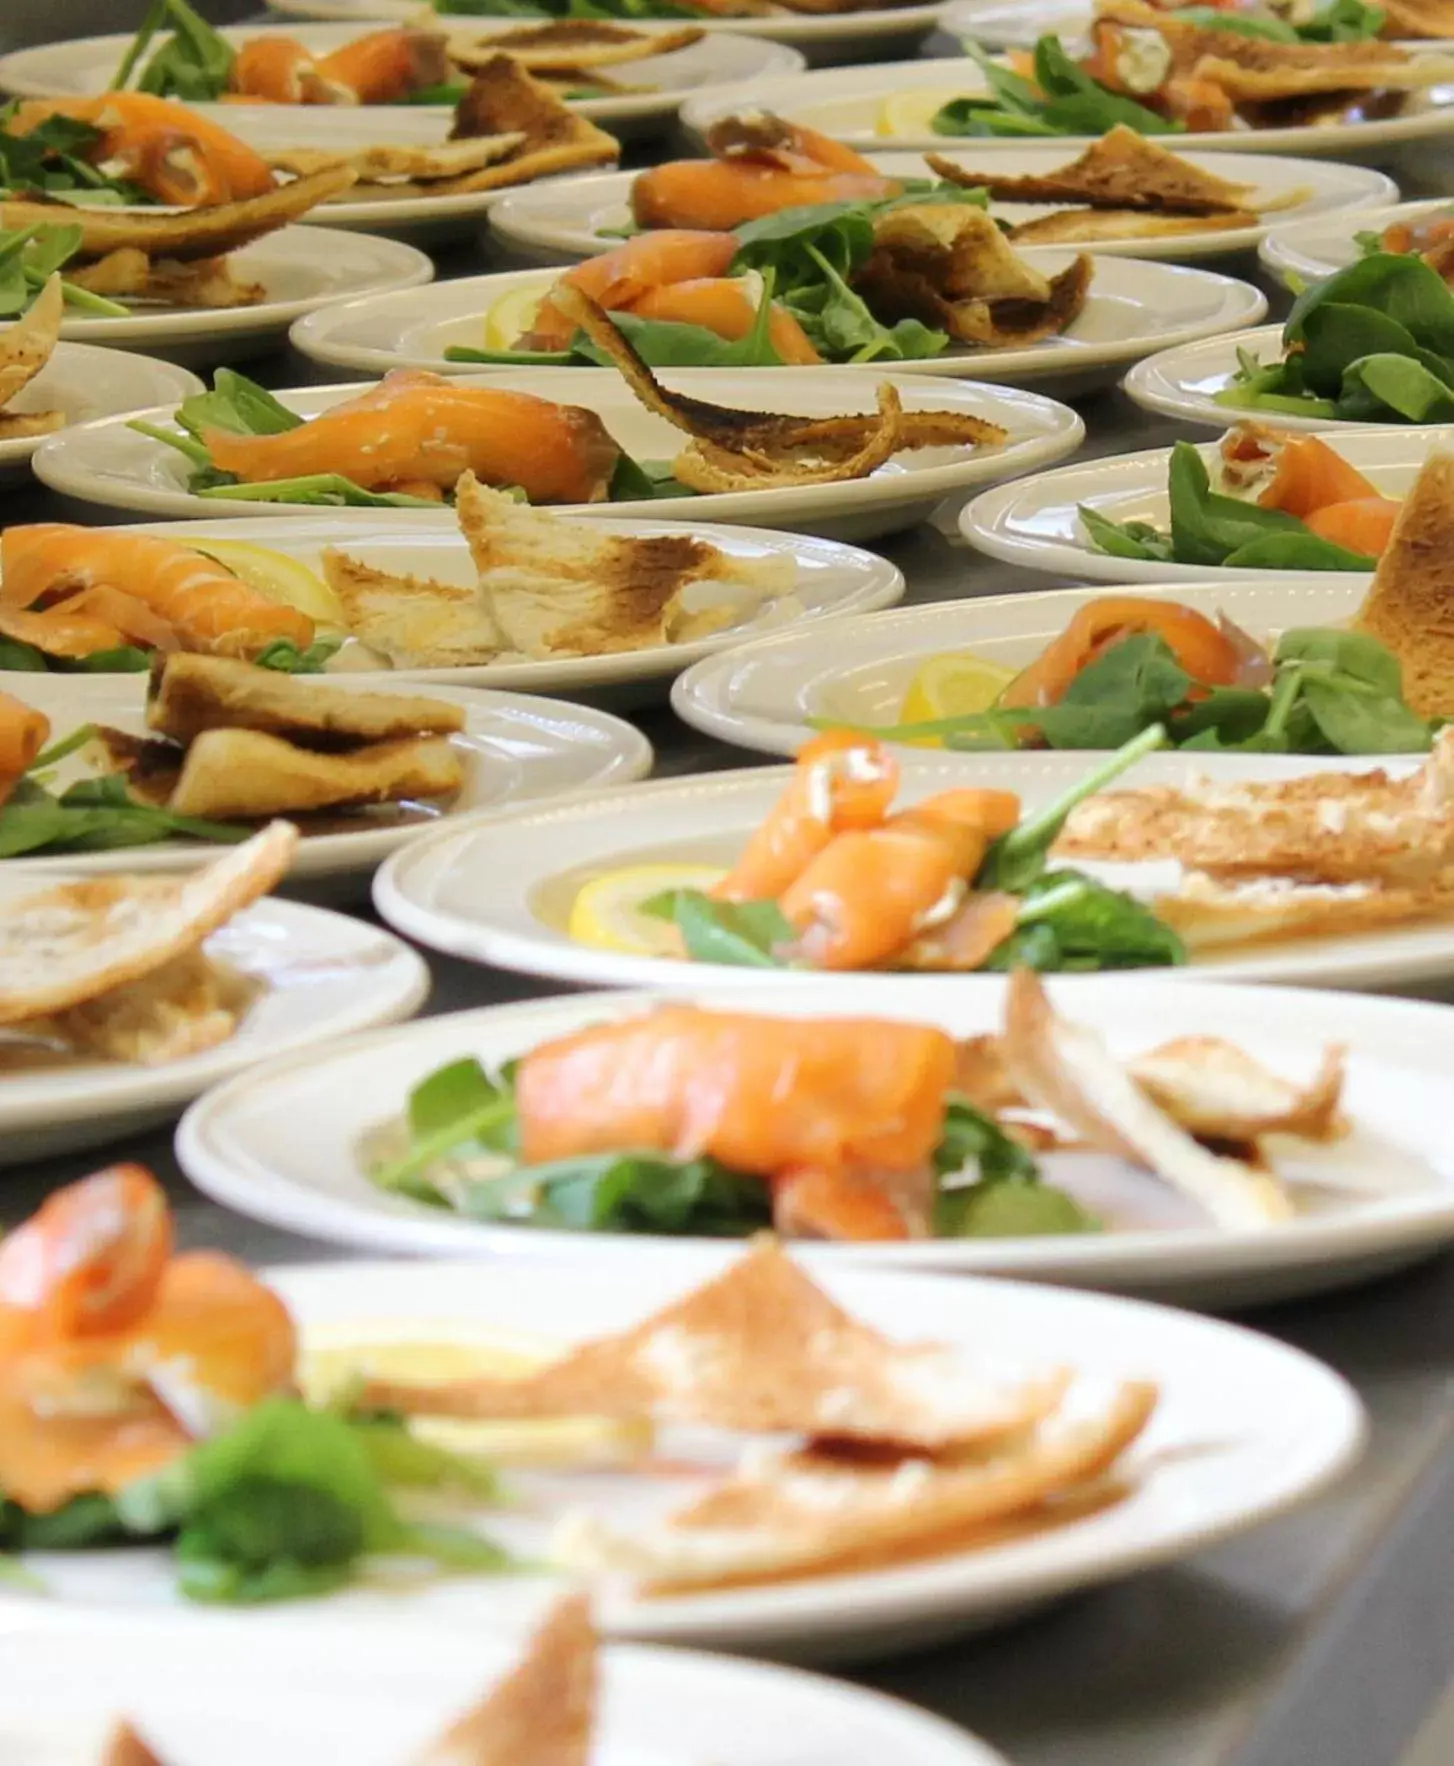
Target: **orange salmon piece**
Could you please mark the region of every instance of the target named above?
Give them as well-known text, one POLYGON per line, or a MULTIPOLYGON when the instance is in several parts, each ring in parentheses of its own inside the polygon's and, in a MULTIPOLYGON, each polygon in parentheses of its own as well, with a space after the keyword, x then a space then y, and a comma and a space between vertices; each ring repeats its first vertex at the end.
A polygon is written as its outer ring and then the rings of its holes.
MULTIPOLYGON (((639 298, 653 289, 668 284, 723 275, 737 252, 737 241, 730 233, 669 229, 636 237, 617 248, 566 270, 559 281, 575 287, 609 311, 630 310, 639 298)), ((555 308, 546 296, 522 345, 534 349, 565 348, 576 332, 576 324, 555 308)))
POLYGON ((541 1046, 524 1056, 516 1076, 522 1159, 528 1164, 599 1152, 648 1148, 682 1158, 709 1154, 735 1170, 770 1178, 798 1167, 918 1169, 938 1144, 955 1060, 953 1039, 937 1028, 870 1019, 799 1020, 703 1011, 687 1005, 669 1005, 637 1018, 596 1026, 541 1046))
POLYGON ((246 482, 261 483, 320 473, 341 473, 368 490, 411 480, 426 481, 448 492, 467 469, 491 486, 519 485, 532 503, 580 503, 605 499, 620 450, 595 412, 516 392, 466 384, 430 373, 404 370, 390 375, 376 387, 285 433, 247 437, 213 429, 202 435, 216 465, 246 482))
POLYGON ((1378 496, 1328 504, 1316 509, 1305 518, 1309 529, 1329 542, 1371 558, 1378 558, 1388 546, 1401 506, 1397 501, 1378 496))
POLYGON ((899 194, 899 184, 873 171, 783 170, 745 158, 670 162, 640 173, 632 186, 631 205, 636 224, 648 228, 727 230, 787 208, 830 202, 872 200, 899 194))
POLYGON ((44 748, 49 738, 51 727, 47 716, 8 694, 0 693, 0 805, 4 802, 44 748))
POLYGON ((313 54, 298 40, 287 36, 264 35, 249 39, 236 53, 229 80, 231 94, 245 99, 275 103, 315 103, 328 101, 313 54))
MULTIPOLYGON (((681 282, 647 291, 635 301, 631 309, 638 317, 700 326, 731 342, 749 334, 758 314, 739 281, 724 279, 706 279, 681 282)), ((818 364, 823 360, 795 316, 774 301, 769 314, 768 335, 774 349, 784 363, 802 365, 818 364)))
POLYGON ((1261 507, 1280 510, 1305 520, 1315 511, 1331 504, 1381 499, 1376 487, 1330 446, 1316 436, 1289 436, 1279 445, 1275 474, 1258 498, 1261 507))
POLYGON ((1180 665, 1197 681, 1205 685, 1231 685, 1236 681, 1242 660, 1235 645, 1213 622, 1191 608, 1141 597, 1111 595, 1086 603, 1047 649, 1004 689, 997 703, 1013 708, 1057 704, 1080 670, 1124 636, 1152 631, 1165 640, 1180 665))

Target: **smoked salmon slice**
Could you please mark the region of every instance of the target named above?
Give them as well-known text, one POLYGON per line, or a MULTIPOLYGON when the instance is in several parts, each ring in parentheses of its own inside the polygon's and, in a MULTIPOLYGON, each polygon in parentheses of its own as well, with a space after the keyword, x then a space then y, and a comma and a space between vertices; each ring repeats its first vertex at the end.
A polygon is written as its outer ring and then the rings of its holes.
POLYGON ((211 428, 201 435, 216 465, 245 482, 260 483, 316 474, 342 474, 366 489, 381 490, 413 479, 450 491, 466 470, 493 487, 519 486, 532 503, 580 503, 605 500, 620 451, 596 413, 527 394, 464 383, 425 371, 398 370, 372 388, 290 431, 251 437, 211 428))
POLYGON ((45 746, 50 734, 50 724, 45 715, 8 694, 0 693, 0 806, 4 803, 45 746))
POLYGON ((1181 605, 1141 596, 1099 596, 1082 607, 1060 635, 1003 690, 997 703, 1008 708, 1057 705, 1076 676, 1113 644, 1130 635, 1152 632, 1165 641, 1179 664, 1195 681, 1208 686, 1235 684, 1243 660, 1237 646, 1225 632, 1199 612, 1181 605))
POLYGON ((899 194, 900 184, 873 171, 835 171, 824 168, 789 171, 745 160, 725 159, 670 162, 640 173, 632 186, 631 205, 635 223, 644 228, 727 230, 788 208, 835 202, 875 201, 899 194))

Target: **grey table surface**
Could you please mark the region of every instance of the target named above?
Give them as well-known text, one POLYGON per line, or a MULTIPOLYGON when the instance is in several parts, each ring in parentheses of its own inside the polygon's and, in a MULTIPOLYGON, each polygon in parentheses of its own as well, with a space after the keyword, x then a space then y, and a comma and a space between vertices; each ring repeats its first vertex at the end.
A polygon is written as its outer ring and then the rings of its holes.
MULTIPOLYGON (((1326 1361, 1354 1383, 1372 1423, 1366 1456, 1330 1495, 1233 1543, 1052 1607, 1006 1630, 881 1663, 854 1676, 977 1731, 1018 1766, 1394 1766, 1454 1673, 1454 1259, 1445 1256, 1403 1276, 1330 1298, 1248 1314, 1245 1321, 1326 1361)), ((95 1153, 0 1173, 0 1227, 23 1219, 51 1189, 114 1157, 144 1161, 169 1184, 183 1244, 219 1246, 259 1265, 317 1260, 344 1254, 243 1219, 193 1192, 174 1163, 168 1129, 95 1153)), ((929 522, 877 546, 906 573, 910 604, 1047 587, 1056 579, 993 563, 964 549, 948 507, 929 522)), ((1117 391, 1082 399, 1090 455, 1166 445, 1187 431, 1136 409, 1117 391)), ((548 993, 538 982, 430 955, 435 987, 426 1011, 443 1012, 548 993)), ((756 758, 694 733, 663 707, 634 715, 657 749, 659 775, 752 764, 756 758)), ((0 526, 33 520, 103 520, 106 515, 32 487, 0 494, 0 526)), ((309 380, 308 364, 282 355, 247 369, 277 388, 309 380)), ((464 273, 485 267, 478 256, 460 252, 440 272, 464 273)), ((1423 165, 1426 181, 1452 188, 1442 167, 1423 165)))

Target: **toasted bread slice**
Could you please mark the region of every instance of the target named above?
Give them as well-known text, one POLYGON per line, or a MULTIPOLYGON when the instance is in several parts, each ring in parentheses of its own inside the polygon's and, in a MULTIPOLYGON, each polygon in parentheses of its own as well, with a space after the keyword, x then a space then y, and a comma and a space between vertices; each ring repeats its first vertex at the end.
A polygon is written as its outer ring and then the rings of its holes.
POLYGON ((1159 1399, 1155 1385, 1078 1379, 1061 1404, 1034 1425, 988 1448, 961 1456, 861 1458, 812 1449, 749 1465, 653 1530, 633 1536, 615 1533, 588 1517, 568 1517, 557 1533, 552 1554, 564 1567, 591 1573, 625 1574, 652 1593, 728 1586, 888 1565, 908 1559, 962 1552, 992 1541, 994 1525, 1034 1510, 1053 1526, 1057 1498, 1070 1504, 1096 1480, 1105 1478, 1146 1426, 1159 1399))
POLYGON ((1174 1122, 1199 1138, 1231 1143, 1255 1141, 1262 1135, 1278 1132, 1328 1142, 1346 1135, 1349 1125, 1339 1112, 1344 1076, 1344 1049, 1329 1047, 1314 1077, 1302 1088, 1276 1075, 1236 1045, 1214 1036, 1176 1038, 1136 1057, 1129 1065, 1130 1076, 1174 1122))
POLYGON ((105 1744, 98 1766, 167 1766, 160 1756, 151 1748, 132 1725, 121 1719, 115 1725, 105 1744))
POLYGON ((1429 455, 1403 503, 1388 544, 1378 562, 1370 588, 1354 619, 1355 628, 1379 640, 1400 659, 1405 701, 1423 717, 1454 716, 1454 454, 1442 451, 1429 455))
POLYGON ((1199 780, 1185 790, 1157 787, 1100 793, 1073 810, 1055 847, 1057 856, 1133 861, 1175 857, 1189 870, 1209 871, 1223 877, 1355 885, 1379 883, 1425 889, 1454 871, 1454 730, 1444 731, 1424 763, 1395 774, 1385 769, 1307 773, 1290 778, 1228 783, 1199 780))
POLYGON ((399 667, 464 667, 490 663, 509 648, 486 599, 478 590, 380 570, 337 550, 327 550, 322 557, 323 575, 343 606, 350 630, 358 639, 399 667))
POLYGON ((576 1593, 559 1601, 533 1636, 521 1661, 479 1704, 455 1721, 440 1737, 411 1759, 408 1766, 589 1766, 599 1681, 598 1646, 587 1595, 576 1593))
POLYGON ((532 75, 548 78, 556 73, 575 74, 628 64, 637 60, 671 53, 703 40, 706 34, 699 26, 650 33, 606 20, 569 18, 517 28, 474 39, 462 34, 450 40, 447 51, 453 64, 468 72, 483 66, 500 53, 507 53, 532 75))
POLYGON ((568 1415, 638 1416, 752 1432, 787 1432, 909 1444, 929 1448, 993 1439, 1032 1424, 1056 1403, 1067 1378, 1062 1370, 979 1366, 942 1345, 891 1341, 848 1315, 772 1240, 760 1242, 719 1276, 630 1330, 587 1343, 524 1379, 483 1379, 420 1387, 390 1382, 370 1382, 366 1403, 411 1414, 492 1417, 568 1415))
MULTIPOLYGON (((50 277, 23 317, 0 331, 0 408, 4 407, 39 374, 51 357, 59 338, 64 309, 64 297, 61 277, 57 274, 50 277)), ((15 414, 15 422, 24 423, 27 419, 25 414, 15 414)))
POLYGON ((57 410, 24 413, 0 411, 0 440, 18 440, 47 435, 65 427, 67 422, 65 413, 57 410))
POLYGON ((1454 5, 1448 0, 1382 0, 1382 9, 1385 15, 1383 34, 1391 39, 1447 39, 1454 35, 1454 5))
POLYGON ((38 1021, 26 1021, 23 1029, 62 1041, 78 1052, 104 1059, 154 1067, 201 1053, 230 1039, 258 990, 247 977, 198 948, 175 957, 147 975, 38 1021))
POLYGON ((92 259, 122 248, 177 260, 217 257, 297 220, 320 203, 341 196, 354 181, 354 175, 338 155, 326 155, 321 170, 255 198, 173 212, 153 212, 20 201, 0 201, 0 228, 12 229, 55 224, 59 221, 82 228, 81 252, 92 259))
POLYGON ((1116 126, 1073 161, 1045 173, 1021 177, 977 171, 938 154, 926 155, 927 164, 939 177, 967 188, 984 188, 993 200, 1037 202, 1076 203, 1090 207, 1191 215, 1260 208, 1254 186, 1232 182, 1194 165, 1165 146, 1145 138, 1125 125, 1116 126))
POLYGON ((497 54, 476 68, 471 86, 458 106, 452 140, 511 133, 523 138, 506 161, 449 186, 455 190, 478 190, 528 182, 544 176, 617 162, 620 150, 618 141, 575 111, 508 54, 497 54))
POLYGON ((446 738, 432 736, 400 738, 368 744, 343 753, 322 753, 253 729, 206 729, 188 748, 181 774, 167 805, 174 813, 220 820, 247 819, 451 796, 463 783, 463 767, 458 753, 446 738))
POLYGON ((0 905, 0 1024, 14 1024, 62 1012, 151 974, 195 948, 244 907, 268 892, 285 874, 298 844, 297 830, 277 822, 199 870, 178 877, 106 875, 54 887, 0 905))
POLYGON ((357 691, 227 658, 178 652, 156 658, 148 687, 146 717, 148 728, 185 745, 207 730, 254 730, 283 737, 303 747, 332 751, 421 735, 447 735, 464 729, 465 711, 457 704, 420 695, 357 691))
POLYGON ((1189 236, 1256 226, 1259 217, 1249 211, 1233 210, 1193 215, 1106 209, 1065 209, 1029 220, 1012 227, 1008 236, 1015 245, 1091 245, 1111 240, 1189 236))
POLYGON ((1413 885, 1382 882, 1311 883, 1283 877, 1222 877, 1194 871, 1186 874, 1175 892, 1158 896, 1153 904, 1158 917, 1176 931, 1193 953, 1213 953, 1248 944, 1354 936, 1388 927, 1454 917, 1454 880, 1447 877, 1413 885))

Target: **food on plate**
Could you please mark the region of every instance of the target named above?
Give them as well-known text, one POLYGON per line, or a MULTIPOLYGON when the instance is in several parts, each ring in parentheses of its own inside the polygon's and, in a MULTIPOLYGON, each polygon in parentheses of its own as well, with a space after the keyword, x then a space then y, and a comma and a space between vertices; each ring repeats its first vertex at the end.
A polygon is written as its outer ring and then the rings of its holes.
POLYGON ((408 695, 355 692, 338 685, 325 686, 229 657, 157 653, 148 689, 145 736, 99 724, 84 725, 33 761, 0 809, 0 858, 49 851, 85 851, 143 844, 178 836, 225 842, 246 838, 241 822, 332 811, 323 831, 337 831, 340 812, 357 812, 359 828, 376 824, 379 813, 391 819, 431 817, 459 791, 465 777, 462 758, 450 738, 463 728, 464 714, 456 704, 408 695), (61 786, 55 768, 73 759, 77 769, 69 785, 61 786))
MULTIPOLYGON (((638 19, 790 18, 795 14, 844 16, 867 9, 867 0, 757 0, 509 0, 502 6, 501 0, 432 0, 435 10, 454 16, 529 17, 596 21, 607 18, 638 19)), ((909 5, 911 0, 896 0, 897 5, 909 5)))
MULTIPOLYGON (((598 1641, 587 1594, 562 1595, 529 1638, 518 1661, 499 1682, 420 1751, 412 1753, 406 1766, 590 1766, 599 1692, 598 1641)), ((160 1760, 127 1718, 116 1722, 101 1766, 205 1766, 202 1761, 160 1760)))
POLYGON ((1090 244, 1133 237, 1160 237, 1255 226, 1259 215, 1298 204, 1307 193, 1296 188, 1265 197, 1253 186, 1234 183, 1194 164, 1124 124, 1117 124, 1075 160, 1042 173, 1022 175, 974 171, 933 153, 925 161, 940 178, 964 188, 983 191, 991 201, 1071 204, 1008 227, 1008 238, 1021 244, 1090 244))
POLYGON ((1088 877, 1048 869, 1050 849, 1070 803, 1090 794, 1164 741, 1162 728, 1153 725, 1093 770, 1064 797, 1027 816, 1013 791, 950 788, 893 812, 900 767, 886 747, 870 735, 830 729, 801 750, 791 780, 732 866, 704 887, 660 887, 658 866, 602 872, 580 889, 570 919, 570 934, 581 941, 640 953, 759 967, 844 971, 891 969, 955 973, 1030 965, 1041 969, 1156 966, 1185 960, 1181 944, 1147 908, 1088 877), (607 917, 603 892, 615 892, 607 917))
MULTIPOLYGON (((1117 1157, 1183 1203, 1187 1217, 1260 1230, 1295 1218, 1298 1182, 1282 1173, 1316 1166, 1320 1148, 1347 1141, 1341 1050, 1325 1050, 1306 1084, 1288 1082, 1233 1045, 1215 1037, 1183 1037, 1128 1059, 1114 1057, 1095 1033, 1057 1014, 1031 971, 1015 970, 1007 987, 1002 1031, 960 1042, 930 1025, 866 1018, 776 1017, 671 1004, 589 1026, 522 1052, 500 1071, 465 1056, 414 1085, 403 1115, 366 1134, 360 1152, 372 1179, 386 1189, 481 1220, 554 1230, 745 1236, 769 1226, 787 1238, 869 1241, 1094 1232, 1108 1225, 1075 1194, 1089 1182, 1077 1159, 1087 1151, 1117 1157)), ((502 1416, 579 1405, 602 1369, 590 1354, 526 1381, 495 1381, 502 1416)), ((670 1420, 744 1424, 723 1412, 734 1401, 756 1412, 760 1397, 745 1390, 713 1394, 714 1413, 670 1420)), ((1146 1198, 1101 1188, 1125 1226, 1146 1198)), ((762 1419, 760 1426, 813 1427, 801 1417, 762 1419)))
POLYGON ((1364 257, 1381 253, 1416 254, 1449 282, 1454 278, 1454 215, 1447 210, 1438 210, 1410 220, 1393 222, 1381 232, 1371 230, 1357 233, 1355 239, 1364 257))
POLYGON ((196 651, 262 662, 268 668, 293 672, 315 672, 336 647, 309 614, 207 554, 203 548, 137 532, 47 523, 9 527, 0 534, 0 665, 12 670, 145 669, 153 651, 196 651))
POLYGON ((563 310, 560 294, 570 289, 598 303, 649 366, 760 366, 932 358, 959 347, 1017 348, 1064 331, 1081 313, 1093 273, 1088 258, 1049 278, 1019 258, 973 194, 944 184, 940 198, 873 204, 830 204, 783 211, 729 233, 670 228, 640 233, 610 251, 570 268, 529 307, 513 292, 486 315, 487 338, 508 308, 506 348, 448 347, 446 360, 548 366, 592 365, 610 357, 563 310))
POLYGON ((1324 43, 1357 42, 1382 36, 1391 39, 1447 39, 1454 31, 1454 16, 1444 0, 1380 0, 1379 5, 1363 0, 1297 0, 1288 5, 1278 0, 1206 0, 1203 4, 1185 5, 1169 0, 1148 0, 1176 21, 1277 43, 1324 43))
POLYGON ((945 446, 1000 447, 1009 437, 1002 427, 964 412, 905 410, 892 383, 878 387, 877 413, 812 418, 723 407, 664 389, 608 314, 578 289, 561 283, 551 300, 621 374, 642 405, 688 435, 691 441, 670 463, 638 463, 623 453, 594 412, 483 383, 471 384, 418 370, 396 370, 375 385, 306 422, 263 389, 226 369, 218 372, 214 392, 183 401, 171 430, 134 419, 129 427, 180 452, 194 468, 188 486, 197 496, 317 504, 429 506, 447 500, 467 472, 498 488, 511 488, 530 502, 584 503, 841 482, 866 476, 901 450, 945 446))
MULTIPOLYGON (((414 1416, 554 1415, 586 1407, 697 1425, 748 1437, 737 1467, 658 1519, 648 1514, 616 1520, 584 1508, 570 1511, 557 1529, 552 1556, 566 1569, 633 1581, 641 1592, 657 1594, 877 1567, 972 1549, 995 1537, 991 1523, 1034 1513, 1055 1498, 1066 1520, 1096 1504, 1089 1485, 1107 1478, 1154 1413, 1158 1394, 1153 1384, 963 1355, 943 1344, 897 1342, 860 1323, 829 1298, 783 1251, 765 1243, 680 1300, 624 1332, 587 1340, 531 1377, 427 1387, 380 1381, 365 1387, 365 1400, 414 1416)), ((1114 1502, 1125 1485, 1101 1493, 1114 1502)))
POLYGON ((471 194, 527 183, 537 178, 616 162, 620 143, 569 107, 550 87, 535 78, 508 54, 498 54, 480 64, 458 104, 450 137, 436 146, 385 142, 352 151, 305 147, 269 151, 268 164, 276 171, 302 177, 324 169, 346 166, 358 178, 351 200, 400 199, 471 194))
POLYGON ((48 364, 58 343, 65 301, 59 276, 51 275, 23 318, 0 329, 0 443, 45 435, 65 426, 66 413, 57 409, 19 410, 11 408, 14 401, 48 364))
MULTIPOLYGON (((702 866, 691 881, 662 880, 665 863, 602 867, 578 888, 566 929, 576 941, 634 955, 773 969, 949 972, 1125 968, 1177 964, 1207 948, 1441 918, 1454 909, 1454 814, 1446 803, 1454 740, 1441 730, 1422 764, 1390 771, 1328 771, 1228 786, 1208 781, 1106 794, 1105 784, 1165 741, 1165 727, 1151 723, 1043 807, 1024 813, 1012 792, 980 788, 941 791, 890 815, 897 764, 873 734, 831 730, 802 749, 791 781, 731 868, 702 866), (1215 851, 1179 837, 1177 820, 1158 805, 1215 803, 1221 844, 1215 851), (1376 838, 1342 840, 1356 820, 1375 829, 1392 801, 1417 808, 1397 823, 1384 820, 1385 838, 1409 843, 1398 875, 1376 838), (1324 842, 1322 857, 1284 856, 1279 831, 1307 817, 1292 852, 1324 842), (1146 866, 1122 872, 1063 868, 1085 859, 1146 866), (1089 832, 1115 823, 1117 840, 1099 847, 1089 832)), ((1308 697, 1329 684, 1350 701, 1347 725, 1404 717, 1429 745, 1429 727, 1393 700, 1384 670, 1397 664, 1379 645, 1377 670, 1365 658, 1361 633, 1302 633, 1285 665, 1292 689, 1308 697)), ((1121 731, 1131 719, 1116 700, 1105 707, 1101 729, 1121 731)), ((1262 751, 1287 752, 1287 733, 1278 730, 1262 751)), ((1315 697, 1319 716, 1336 729, 1325 700, 1315 697)), ((1053 729, 1053 706, 1031 714, 1053 729)), ((1178 696, 1185 696, 1186 671, 1177 669, 1178 696)), ((1387 738, 1373 752, 1394 751, 1387 738)))
POLYGON ((45 715, 8 694, 0 694, 0 809, 34 764, 49 739, 50 724, 45 715))
POLYGON ((997 62, 967 43, 989 89, 987 94, 951 99, 932 116, 931 129, 946 136, 1085 135, 1125 124, 1145 136, 1345 123, 1402 114, 1413 94, 1448 81, 1454 68, 1451 57, 1384 42, 1287 43, 1189 21, 1137 0, 1104 0, 1092 26, 1090 54, 1078 62, 1056 35, 1041 36, 1032 53, 1017 52, 997 62))
POLYGON ((279 821, 202 869, 183 877, 111 875, 39 889, 32 895, 5 898, 0 909, 0 1044, 9 1056, 32 1049, 155 1066, 201 1053, 230 1039, 253 1002, 259 985, 205 948, 207 938, 283 879, 297 847, 297 830, 279 821))
POLYGON ((1168 470, 1169 527, 1165 532, 1144 521, 1118 522, 1086 504, 1079 509, 1080 522, 1094 549, 1120 558, 1252 570, 1361 570, 1370 569, 1387 545, 1400 509, 1398 500, 1383 495, 1323 438, 1283 433, 1256 423, 1240 423, 1224 436, 1218 451, 1216 487, 1200 450, 1188 442, 1174 444, 1168 470))
POLYGON ((385 667, 452 667, 555 657, 610 654, 701 639, 751 614, 767 600, 785 606, 796 581, 796 567, 789 557, 737 558, 687 532, 641 536, 608 532, 535 510, 465 474, 457 486, 456 508, 478 577, 472 587, 389 573, 335 548, 324 555, 323 567, 352 637, 385 667))
POLYGON ((64 152, 79 190, 87 188, 76 167, 83 163, 96 172, 101 186, 124 200, 141 200, 185 207, 221 204, 266 196, 276 182, 264 157, 221 125, 182 105, 144 93, 109 93, 90 98, 21 100, 4 115, 4 134, 20 140, 21 150, 8 149, 12 167, 0 180, 14 194, 47 194, 55 188, 39 155, 57 138, 71 143, 64 152), (33 137, 36 163, 27 173, 23 148, 33 137))
POLYGON ((203 1603, 251 1604, 327 1593, 366 1574, 375 1556, 399 1556, 445 1568, 492 1572, 509 1561, 495 1544, 466 1528, 405 1518, 409 1487, 487 1495, 493 1486, 487 1467, 447 1454, 393 1419, 309 1406, 296 1397, 298 1345, 294 1323, 279 1297, 232 1258, 212 1251, 173 1252, 173 1222, 163 1190, 143 1167, 120 1164, 58 1190, 0 1245, 0 1462, 0 1547, 17 1552, 170 1544, 180 1592, 203 1603))
POLYGON ((40 295, 52 275, 63 272, 61 287, 66 305, 83 315, 124 316, 134 303, 215 308, 257 304, 268 298, 266 286, 239 279, 229 254, 302 217, 320 203, 337 197, 355 182, 351 170, 337 166, 250 198, 194 207, 174 213, 75 207, 60 210, 54 202, 0 200, 0 264, 9 268, 10 282, 0 289, 0 319, 23 313, 40 295))
POLYGON ((654 34, 599 20, 573 19, 520 27, 481 37, 420 28, 417 24, 371 30, 327 53, 311 51, 293 36, 259 31, 236 48, 183 0, 154 0, 112 80, 113 89, 128 88, 190 103, 212 101, 316 105, 455 104, 463 96, 468 75, 500 53, 510 53, 525 69, 568 96, 650 88, 620 86, 605 70, 692 45, 705 34, 695 27, 654 34))
POLYGON ((1366 423, 1436 423, 1454 419, 1454 293, 1438 269, 1418 255, 1378 252, 1362 257, 1299 295, 1283 329, 1281 358, 1265 363, 1246 351, 1238 351, 1238 370, 1215 397, 1218 404, 1238 410, 1366 423))

